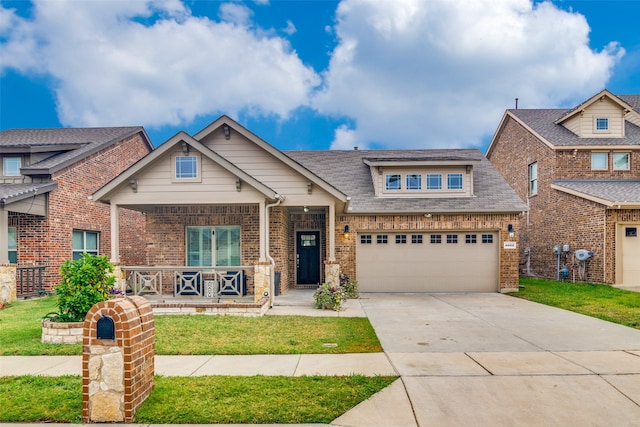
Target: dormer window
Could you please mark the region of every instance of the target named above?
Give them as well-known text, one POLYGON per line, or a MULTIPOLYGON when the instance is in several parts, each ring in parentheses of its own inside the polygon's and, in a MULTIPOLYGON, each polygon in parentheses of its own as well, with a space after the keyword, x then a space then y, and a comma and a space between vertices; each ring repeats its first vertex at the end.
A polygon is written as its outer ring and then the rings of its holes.
POLYGON ((463 188, 462 185, 462 174, 460 173, 456 173, 452 174, 448 174, 447 177, 447 188, 450 190, 460 190, 463 188))
POLYGON ((3 160, 3 176, 20 176, 21 161, 21 157, 5 157, 3 160))
POLYGON ((438 190, 442 189, 442 175, 440 174, 427 174, 426 177, 427 186, 427 190, 438 190))
POLYGON ((596 117, 595 120, 595 131, 598 132, 608 132, 609 130, 609 119, 606 117, 596 117))
POLYGON ((387 175, 386 176, 386 190, 400 190, 401 188, 401 175, 399 174, 389 174, 387 175))
POLYGON ((422 188, 422 178, 421 174, 407 174, 406 177, 406 186, 407 190, 421 190, 422 188))

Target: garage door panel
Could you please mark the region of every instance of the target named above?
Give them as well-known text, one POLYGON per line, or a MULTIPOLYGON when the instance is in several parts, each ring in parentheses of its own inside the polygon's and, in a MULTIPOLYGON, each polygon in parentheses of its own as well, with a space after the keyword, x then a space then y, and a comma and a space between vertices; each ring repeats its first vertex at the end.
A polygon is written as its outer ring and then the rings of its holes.
POLYGON ((406 243, 395 243, 396 234, 387 233, 387 244, 376 243, 376 233, 372 234, 371 243, 365 244, 358 242, 356 257, 357 279, 362 292, 496 292, 498 285, 497 281, 498 265, 498 251, 495 234, 491 234, 492 243, 482 243, 481 234, 476 234, 476 243, 465 243, 465 233, 457 233, 458 243, 446 243, 447 233, 440 233, 441 243, 430 243, 430 234, 423 234, 423 243, 411 243, 411 234, 406 235, 406 243))

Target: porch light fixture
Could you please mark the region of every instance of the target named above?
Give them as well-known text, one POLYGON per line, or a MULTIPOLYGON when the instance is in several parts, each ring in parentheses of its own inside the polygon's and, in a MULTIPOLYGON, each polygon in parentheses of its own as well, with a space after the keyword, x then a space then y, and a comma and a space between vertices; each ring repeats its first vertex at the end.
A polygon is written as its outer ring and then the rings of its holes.
POLYGON ((430 213, 426 213, 425 212, 424 217, 429 218, 433 217, 432 216, 432 214, 430 213))
POLYGON ((512 224, 508 224, 508 230, 509 236, 510 238, 514 238, 515 234, 515 232, 514 228, 512 224))
POLYGON ((309 212, 309 208, 308 206, 304 206, 303 209, 303 210, 305 213, 309 212))
POLYGON ((224 124, 222 128, 224 133, 225 139, 228 140, 230 139, 230 127, 226 124, 224 124))
POLYGON ((349 225, 345 225, 344 230, 344 237, 347 238, 349 237, 350 231, 349 225))

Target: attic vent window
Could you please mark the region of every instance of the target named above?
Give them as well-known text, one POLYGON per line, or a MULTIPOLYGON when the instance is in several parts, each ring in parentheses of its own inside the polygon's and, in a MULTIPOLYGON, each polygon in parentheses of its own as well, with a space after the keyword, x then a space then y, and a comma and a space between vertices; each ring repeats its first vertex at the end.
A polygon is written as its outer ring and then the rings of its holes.
POLYGON ((605 132, 609 131, 609 119, 605 117, 597 117, 595 120, 595 130, 598 132, 605 132))

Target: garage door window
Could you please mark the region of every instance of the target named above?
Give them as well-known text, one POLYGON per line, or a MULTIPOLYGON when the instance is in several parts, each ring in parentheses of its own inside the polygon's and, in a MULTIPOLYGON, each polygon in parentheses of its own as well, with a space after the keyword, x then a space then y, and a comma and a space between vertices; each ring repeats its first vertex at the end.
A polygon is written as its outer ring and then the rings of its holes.
POLYGON ((376 240, 378 244, 387 244, 388 242, 388 236, 386 235, 378 235, 376 240))
POLYGON ((448 234, 447 237, 447 243, 450 244, 457 244, 458 242, 458 235, 452 234, 448 234))
POLYGON ((438 234, 435 234, 430 236, 430 243, 435 244, 440 244, 442 241, 442 236, 438 234))
POLYGON ((370 235, 361 235, 360 238, 360 243, 363 244, 371 244, 372 242, 372 236, 370 235))
POLYGON ((421 235, 412 235, 412 244, 422 244, 423 242, 423 236, 421 235))
POLYGON ((469 244, 473 244, 477 243, 477 236, 474 234, 467 234, 465 237, 465 243, 469 244))
POLYGON ((406 235, 396 235, 395 238, 395 243, 398 244, 406 244, 407 242, 406 235))
POLYGON ((482 237, 482 243, 485 244, 492 244, 493 242, 493 235, 489 234, 483 234, 482 237))

